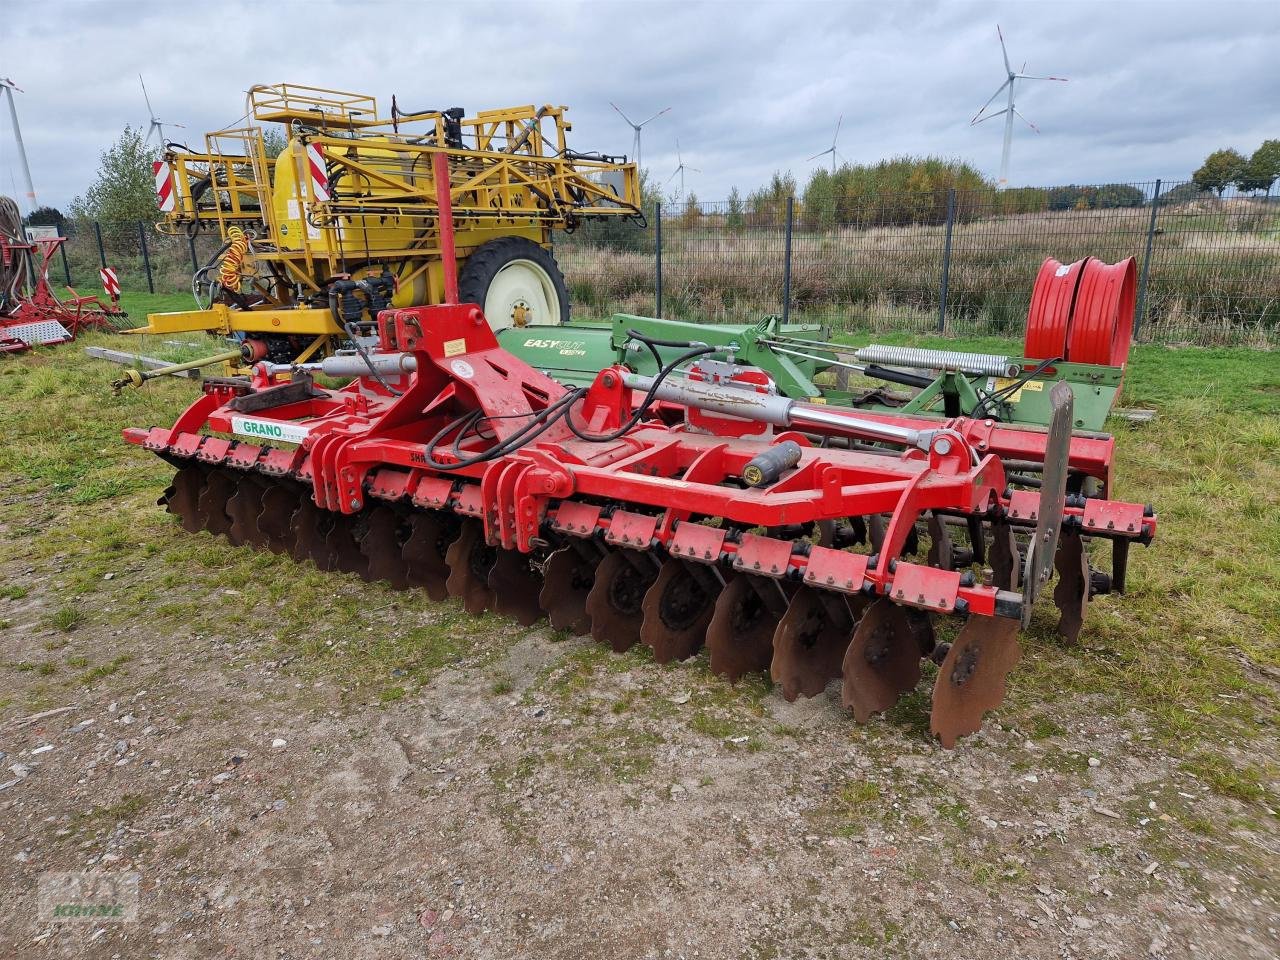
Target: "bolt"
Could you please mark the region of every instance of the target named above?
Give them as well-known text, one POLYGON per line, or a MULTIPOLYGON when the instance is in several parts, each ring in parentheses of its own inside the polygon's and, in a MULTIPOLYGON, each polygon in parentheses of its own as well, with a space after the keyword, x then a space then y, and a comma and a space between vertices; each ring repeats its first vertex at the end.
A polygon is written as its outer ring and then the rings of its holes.
POLYGON ((352 498, 349 503, 352 510, 359 509, 360 505, 360 501, 356 498, 352 498))

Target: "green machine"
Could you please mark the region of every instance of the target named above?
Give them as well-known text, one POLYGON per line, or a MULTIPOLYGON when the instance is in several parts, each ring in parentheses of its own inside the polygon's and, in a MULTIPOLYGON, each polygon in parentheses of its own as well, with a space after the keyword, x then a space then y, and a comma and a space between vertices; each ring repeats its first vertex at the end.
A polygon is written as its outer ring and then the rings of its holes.
POLYGON ((684 351, 681 344, 696 342, 716 347, 715 359, 762 369, 772 378, 779 393, 792 398, 859 408, 952 417, 990 418, 1009 423, 1043 426, 1049 423, 1051 386, 1066 381, 1074 395, 1074 426, 1076 430, 1101 431, 1120 389, 1124 367, 874 344, 863 346, 832 342, 821 325, 784 324, 774 315, 753 324, 714 324, 616 314, 607 323, 511 328, 498 332, 502 347, 554 378, 571 385, 587 385, 602 368, 619 363, 645 376, 657 374, 659 357, 665 363, 684 351), (671 345, 657 348, 658 356, 629 334, 633 330, 652 340, 669 341, 671 345))

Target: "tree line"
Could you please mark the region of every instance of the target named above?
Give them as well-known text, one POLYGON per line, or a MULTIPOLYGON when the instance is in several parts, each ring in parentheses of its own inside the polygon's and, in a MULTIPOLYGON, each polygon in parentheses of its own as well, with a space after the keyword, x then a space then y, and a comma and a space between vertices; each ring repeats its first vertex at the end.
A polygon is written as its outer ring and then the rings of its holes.
POLYGON ((1192 181, 1203 191, 1213 191, 1220 197, 1228 187, 1234 186, 1242 193, 1252 193, 1263 192, 1269 195, 1271 188, 1280 177, 1280 139, 1268 139, 1257 147, 1249 158, 1234 148, 1219 149, 1210 153, 1201 166, 1192 174, 1192 181))

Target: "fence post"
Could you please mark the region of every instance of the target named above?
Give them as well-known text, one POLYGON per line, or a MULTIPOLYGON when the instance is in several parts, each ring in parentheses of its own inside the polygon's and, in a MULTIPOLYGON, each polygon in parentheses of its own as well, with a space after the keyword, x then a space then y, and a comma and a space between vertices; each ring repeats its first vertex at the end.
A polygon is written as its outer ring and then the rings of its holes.
POLYGON ((1138 289, 1136 313, 1133 332, 1133 336, 1136 341, 1146 314, 1146 298, 1149 272, 1152 255, 1159 200, 1161 192, 1162 180, 1158 178, 1155 183, 1145 249, 1144 258, 1138 289))
POLYGON ((791 292, 792 249, 794 198, 788 195, 786 205, 786 213, 784 259, 782 321, 785 325, 789 319, 791 292))
POLYGON ((663 296, 662 279, 662 235, 661 202, 656 200, 654 206, 656 255, 655 260, 655 311, 656 317, 661 318, 663 314, 662 300, 663 296))
POLYGON ((140 220, 138 223, 138 230, 141 250, 148 286, 149 293, 154 294, 154 286, 148 248, 146 241, 144 222, 140 220))
POLYGON ((72 283, 71 275, 69 269, 67 256, 65 250, 66 244, 65 241, 59 245, 59 252, 61 257, 61 261, 64 269, 64 273, 67 287, 70 287, 72 283))
POLYGON ((199 266, 194 238, 194 236, 188 233, 187 237, 191 259, 193 267, 193 275, 199 270, 199 266))
POLYGON ((102 268, 105 269, 107 264, 100 225, 99 221, 95 220, 94 227, 100 258, 102 268))
POLYGON ((956 192, 955 188, 949 188, 947 196, 946 219, 945 226, 943 259, 940 286, 940 296, 938 326, 939 333, 945 333, 945 319, 948 294, 952 240, 956 203, 956 192))

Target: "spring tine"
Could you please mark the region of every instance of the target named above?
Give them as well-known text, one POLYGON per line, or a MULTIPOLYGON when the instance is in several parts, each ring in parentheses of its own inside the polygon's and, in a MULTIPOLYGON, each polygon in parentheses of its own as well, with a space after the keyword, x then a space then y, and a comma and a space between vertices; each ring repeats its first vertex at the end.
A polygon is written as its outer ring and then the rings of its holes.
POLYGON ((648 572, 644 562, 638 563, 632 560, 648 560, 642 557, 628 558, 624 549, 608 552, 596 570, 594 580, 586 601, 586 609, 591 621, 591 635, 596 642, 606 643, 618 652, 627 650, 640 640, 642 606, 646 593, 656 576, 656 571, 648 572))
POLYGON ((958 737, 975 732, 980 728, 983 715, 999 706, 1004 699, 1007 675, 1020 659, 1021 653, 1016 637, 1020 622, 1010 619, 972 615, 961 630, 940 667, 934 686, 930 728, 945 748, 953 748, 958 737))
POLYGON ((446 562, 451 570, 445 584, 449 595, 461 598, 465 609, 471 614, 480 614, 492 605, 494 597, 493 591, 488 584, 489 574, 496 560, 496 551, 486 543, 481 522, 470 518, 462 522, 458 537, 449 545, 446 554, 446 562))
POLYGON ((780 582, 773 579, 742 574, 732 578, 725 586, 716 600, 714 613, 706 630, 706 640, 712 673, 727 677, 732 683, 748 673, 768 671, 773 657, 773 637, 788 601, 780 582), (774 596, 775 603, 765 602, 771 591, 774 596))
POLYGON ((1012 526, 999 517, 990 522, 992 536, 989 560, 993 575, 993 585, 1000 589, 1017 590, 1022 563, 1012 526))
POLYGON ((166 489, 163 499, 167 512, 175 515, 179 518, 182 528, 189 533, 196 533, 205 525, 199 511, 198 501, 206 480, 206 472, 203 468, 193 465, 180 468, 175 475, 171 486, 166 489))
POLYGON ((533 564, 533 555, 515 550, 497 549, 495 561, 486 580, 493 593, 492 609, 496 612, 512 618, 523 626, 531 626, 543 616, 543 611, 538 601, 543 585, 543 578, 533 564))
POLYGON ((926 523, 930 539, 930 546, 928 554, 928 565, 948 570, 953 569, 953 545, 946 525, 942 518, 931 512, 926 523))
POLYGON ((369 573, 369 561, 360 548, 360 542, 366 527, 366 516, 362 514, 353 515, 333 514, 333 524, 326 537, 326 544, 333 554, 334 569, 344 572, 355 574, 366 580, 371 579, 369 573))
POLYGON ((1114 592, 1122 594, 1125 592, 1127 575, 1127 563, 1131 541, 1124 539, 1117 539, 1112 541, 1112 588, 1114 592))
POLYGON ((1079 531, 1074 530, 1065 530, 1060 534, 1055 559, 1055 567, 1059 578, 1053 593, 1054 602, 1061 613, 1056 631, 1068 645, 1077 644, 1089 598, 1090 571, 1087 557, 1079 531))
POLYGON ((308 494, 299 497, 299 506, 292 519, 291 525, 295 533, 295 541, 292 554, 296 560, 310 559, 320 571, 336 570, 336 556, 328 541, 328 536, 334 524, 334 514, 317 506, 308 494))
POLYGON ((866 723, 874 713, 883 712, 894 705, 902 694, 914 689, 921 676, 921 641, 908 616, 906 609, 885 598, 880 598, 870 605, 858 623, 843 659, 843 677, 842 700, 845 707, 851 709, 857 723, 866 723))
POLYGON ((366 559, 369 579, 386 581, 393 589, 402 590, 409 586, 407 565, 402 556, 402 534, 407 528, 402 514, 389 506, 378 505, 369 512, 365 531, 359 542, 359 549, 366 559))
MULTIPOLYGON (((865 518, 872 552, 877 553, 882 549, 886 531, 886 524, 883 516, 879 514, 874 514, 865 518)), ((914 549, 906 552, 914 553, 914 549)))
POLYGON ((227 533, 228 538, 234 546, 243 544, 258 547, 266 546, 266 536, 258 526, 258 518, 263 509, 263 497, 266 491, 266 483, 258 477, 248 474, 240 476, 235 492, 227 501, 226 510, 230 523, 227 533))
POLYGON ((642 605, 643 617, 639 640, 652 649, 657 663, 664 663, 693 656, 702 645, 722 583, 712 568, 669 557, 663 564, 656 579, 645 594, 642 605))
POLYGON ((540 605, 547 613, 552 627, 576 635, 589 634, 591 627, 591 619, 585 606, 592 586, 599 555, 588 557, 578 550, 573 543, 553 552, 544 567, 544 582, 539 598, 540 605))
POLYGON ((262 509, 257 522, 264 537, 266 546, 274 553, 292 553, 297 535, 292 522, 300 502, 300 493, 292 484, 276 482, 268 485, 262 497, 262 509))
POLYGON ((404 542, 401 555, 406 567, 406 582, 410 586, 424 589, 432 600, 441 601, 450 596, 446 584, 451 569, 445 559, 448 546, 457 536, 450 536, 451 524, 446 523, 447 518, 440 514, 416 511, 410 514, 408 522, 410 531, 404 542))
POLYGON ((792 702, 799 696, 811 697, 822 693, 831 679, 841 676, 843 657, 850 638, 854 617, 845 596, 802 586, 797 591, 779 622, 773 638, 773 655, 770 667, 771 678, 781 686, 784 698, 792 702))
POLYGON ((227 513, 227 502, 236 491, 238 485, 235 475, 223 470, 211 470, 205 485, 201 492, 198 503, 198 512, 206 530, 215 535, 227 535, 231 526, 231 519, 227 513))
POLYGON ((980 516, 970 515, 966 517, 966 525, 973 563, 981 565, 986 563, 986 546, 982 520, 980 516))

